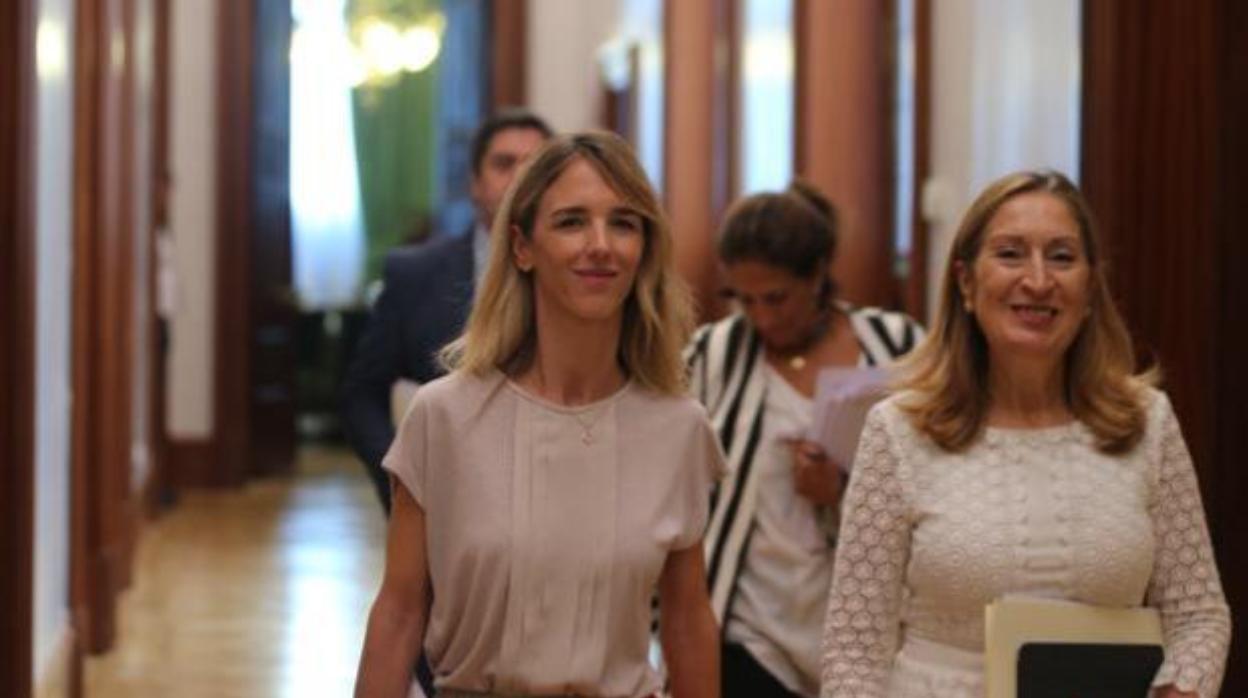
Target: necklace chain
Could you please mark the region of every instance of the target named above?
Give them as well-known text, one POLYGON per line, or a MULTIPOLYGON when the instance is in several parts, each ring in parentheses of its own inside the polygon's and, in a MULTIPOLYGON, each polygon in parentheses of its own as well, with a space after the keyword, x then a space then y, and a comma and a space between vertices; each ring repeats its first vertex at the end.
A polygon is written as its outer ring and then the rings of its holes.
POLYGON ((830 306, 822 315, 812 329, 803 340, 800 345, 800 349, 789 354, 784 360, 788 367, 794 371, 802 371, 808 363, 805 353, 814 346, 829 333, 834 323, 834 314, 830 306))
POLYGON ((593 432, 595 426, 605 409, 606 408, 600 408, 593 411, 589 419, 584 419, 581 412, 572 412, 571 415, 575 420, 581 429, 581 440, 583 444, 587 446, 593 443, 595 438, 593 432))

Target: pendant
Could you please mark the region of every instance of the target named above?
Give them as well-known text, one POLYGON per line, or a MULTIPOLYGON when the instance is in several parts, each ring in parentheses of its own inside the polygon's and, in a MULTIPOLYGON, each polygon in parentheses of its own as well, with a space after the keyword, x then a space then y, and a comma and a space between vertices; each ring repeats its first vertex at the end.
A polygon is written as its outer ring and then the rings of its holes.
POLYGON ((805 368, 807 363, 805 357, 800 355, 791 357, 788 361, 788 364, 791 369, 795 371, 800 371, 805 368))
POLYGON ((593 441, 593 436, 589 430, 584 430, 582 434, 581 440, 584 445, 590 445, 593 441))

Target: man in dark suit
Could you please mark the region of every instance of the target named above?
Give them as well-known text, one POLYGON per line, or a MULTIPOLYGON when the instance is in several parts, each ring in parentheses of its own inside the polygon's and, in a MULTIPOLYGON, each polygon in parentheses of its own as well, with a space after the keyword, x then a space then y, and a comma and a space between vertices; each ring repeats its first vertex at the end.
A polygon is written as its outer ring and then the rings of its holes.
POLYGON ((553 133, 544 121, 528 111, 513 109, 501 112, 483 122, 474 135, 471 147, 472 178, 470 192, 478 214, 474 229, 458 237, 438 237, 418 247, 395 250, 386 256, 382 290, 343 382, 342 420, 349 442, 364 463, 386 513, 390 508, 390 483, 380 464, 395 434, 391 410, 391 388, 400 377, 423 384, 442 374, 434 354, 460 333, 470 307, 474 286, 488 258, 490 227, 507 188, 523 161, 537 150, 553 133))

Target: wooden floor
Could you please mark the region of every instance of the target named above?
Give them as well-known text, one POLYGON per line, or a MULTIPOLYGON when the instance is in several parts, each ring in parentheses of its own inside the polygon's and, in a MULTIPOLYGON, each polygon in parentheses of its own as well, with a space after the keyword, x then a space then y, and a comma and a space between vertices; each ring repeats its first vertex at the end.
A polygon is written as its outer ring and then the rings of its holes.
POLYGON ((383 560, 384 521, 379 506, 360 466, 347 453, 322 449, 302 451, 296 477, 257 482, 237 491, 186 494, 177 506, 145 529, 137 556, 134 586, 121 597, 119 643, 110 654, 87 661, 86 698, 201 697, 302 697, 350 695, 368 607, 379 583, 383 560))

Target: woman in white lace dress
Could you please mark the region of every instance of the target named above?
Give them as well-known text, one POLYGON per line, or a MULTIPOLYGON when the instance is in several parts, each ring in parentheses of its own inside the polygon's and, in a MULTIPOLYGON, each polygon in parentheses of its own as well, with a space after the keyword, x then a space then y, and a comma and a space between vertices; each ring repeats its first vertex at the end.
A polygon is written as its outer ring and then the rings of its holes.
POLYGON ((1151 606, 1161 610, 1166 659, 1155 678, 1153 696, 1215 698, 1221 682, 1230 636, 1229 614, 1214 561, 1193 465, 1167 397, 1152 386, 1153 375, 1137 373, 1130 339, 1105 283, 1104 261, 1085 199, 1063 175, 1027 171, 993 182, 973 203, 957 231, 943 284, 939 317, 927 341, 912 356, 901 392, 877 406, 868 418, 845 502, 840 542, 825 623, 822 696, 847 698, 982 697, 983 608, 1004 594, 1033 595, 1114 607, 1151 606))

